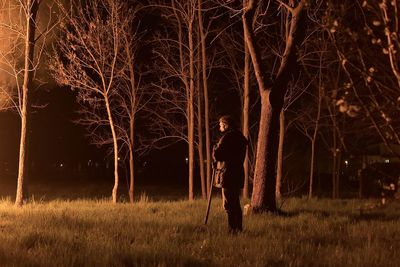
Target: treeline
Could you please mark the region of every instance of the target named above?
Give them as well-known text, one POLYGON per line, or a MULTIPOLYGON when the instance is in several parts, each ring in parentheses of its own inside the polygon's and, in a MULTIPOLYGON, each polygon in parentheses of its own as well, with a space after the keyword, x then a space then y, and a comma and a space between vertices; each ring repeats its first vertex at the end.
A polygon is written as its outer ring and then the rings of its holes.
POLYGON ((161 149, 180 140, 188 143, 188 199, 194 199, 195 166, 199 169, 202 197, 206 198, 209 191, 212 169, 211 148, 213 141, 212 127, 218 116, 227 113, 234 114, 250 143, 245 163, 245 180, 244 197, 250 197, 254 212, 273 211, 277 209, 276 198, 306 186, 309 198, 315 196, 315 174, 323 172, 321 165, 330 165, 324 170, 331 175, 332 198, 340 197, 341 179, 351 164, 362 197, 362 172, 368 165, 369 147, 381 144, 388 149, 388 157, 398 158, 400 151, 399 125, 400 91, 398 1, 332 1, 255 1, 185 0, 159 1, 107 0, 57 2, 40 0, 25 0, 0 4, 0 39, 4 40, 0 50, 0 102, 2 110, 15 110, 21 117, 21 138, 16 205, 22 205, 26 167, 26 141, 29 134, 29 118, 33 108, 32 90, 40 90, 41 73, 49 72, 57 84, 76 90, 79 118, 76 122, 85 126, 94 144, 109 147, 113 155, 114 179, 111 201, 116 202, 120 178, 118 164, 125 158, 129 167, 130 185, 129 191, 130 201, 134 203, 136 159, 152 149, 161 149), (305 158, 308 166, 302 175, 297 172, 292 179, 285 179, 290 169, 288 165, 305 158), (292 148, 301 142, 302 155, 290 158, 292 148))

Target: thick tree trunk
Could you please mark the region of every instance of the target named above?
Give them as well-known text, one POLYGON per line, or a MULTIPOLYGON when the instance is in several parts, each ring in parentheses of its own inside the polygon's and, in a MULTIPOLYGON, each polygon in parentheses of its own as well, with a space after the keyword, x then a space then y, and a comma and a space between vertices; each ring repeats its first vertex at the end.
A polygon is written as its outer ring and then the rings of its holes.
POLYGON ((279 200, 281 197, 281 189, 283 173, 283 151, 285 132, 285 119, 284 110, 282 110, 280 114, 279 140, 278 155, 277 169, 276 190, 276 196, 279 200))
POLYGON ((276 211, 276 197, 275 193, 276 185, 276 167, 278 146, 279 130, 279 123, 280 109, 276 110, 271 104, 270 99, 270 95, 268 91, 264 91, 261 96, 261 114, 258 138, 255 170, 255 174, 253 186, 253 191, 251 203, 252 207, 255 212, 272 211, 272 212, 276 211))
POLYGON ((118 142, 116 133, 115 128, 114 121, 113 121, 111 109, 108 97, 106 93, 105 92, 104 96, 107 112, 110 128, 112 134, 113 144, 114 164, 114 186, 112 190, 112 201, 113 203, 117 203, 117 193, 119 182, 119 175, 118 168, 119 164, 118 153, 118 142))
POLYGON ((206 147, 206 161, 207 191, 205 192, 209 192, 211 180, 211 141, 210 137, 209 106, 208 86, 207 71, 207 58, 205 38, 202 15, 202 0, 198 0, 198 18, 200 38, 201 50, 202 79, 203 83, 204 110, 204 123, 205 127, 206 147))
POLYGON ((243 14, 244 33, 244 37, 252 59, 255 75, 257 79, 261 101, 261 112, 257 148, 257 153, 251 205, 254 212, 272 211, 276 211, 276 197, 275 193, 276 185, 276 168, 279 132, 279 118, 283 103, 284 98, 291 74, 297 66, 296 61, 296 46, 302 42, 304 29, 303 12, 306 1, 304 0, 299 3, 297 7, 291 10, 290 30, 287 36, 285 49, 276 78, 272 84, 268 81, 267 76, 263 71, 264 67, 261 61, 261 57, 257 48, 253 31, 250 27, 258 1, 254 0, 249 0, 243 14))
POLYGON ((36 0, 26 0, 26 32, 25 47, 24 70, 23 93, 21 112, 21 133, 20 140, 19 163, 17 186, 15 205, 20 206, 23 204, 24 194, 24 185, 28 166, 27 157, 27 135, 29 132, 29 128, 30 98, 30 86, 31 88, 34 72, 34 51, 35 41, 36 19, 39 6, 39 2, 36 0))

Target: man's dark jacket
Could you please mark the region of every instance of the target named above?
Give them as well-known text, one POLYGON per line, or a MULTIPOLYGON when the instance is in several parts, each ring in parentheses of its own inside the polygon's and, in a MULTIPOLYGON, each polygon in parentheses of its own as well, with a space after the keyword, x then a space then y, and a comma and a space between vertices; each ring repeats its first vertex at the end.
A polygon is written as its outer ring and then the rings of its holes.
POLYGON ((245 158, 247 145, 248 141, 247 140, 240 131, 233 129, 226 131, 221 138, 218 143, 214 146, 213 153, 214 160, 218 162, 217 166, 217 172, 222 171, 221 184, 223 188, 243 188, 244 184, 244 170, 243 163, 245 158))

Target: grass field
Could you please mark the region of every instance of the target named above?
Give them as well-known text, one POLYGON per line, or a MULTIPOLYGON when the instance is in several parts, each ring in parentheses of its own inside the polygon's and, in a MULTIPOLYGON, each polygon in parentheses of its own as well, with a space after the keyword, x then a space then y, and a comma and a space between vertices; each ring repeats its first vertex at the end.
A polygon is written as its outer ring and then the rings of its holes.
POLYGON ((396 201, 384 207, 378 207, 361 212, 359 207, 366 207, 375 201, 312 199, 289 199, 285 201, 282 208, 291 215, 284 217, 270 214, 245 216, 244 221, 244 232, 236 236, 227 235, 226 219, 218 198, 214 198, 208 225, 203 225, 206 200, 186 201, 166 201, 150 202, 144 198, 133 205, 122 203, 114 205, 104 200, 75 200, 31 201, 22 208, 16 208, 11 201, 7 199, 0 201, 0 266, 399 266, 400 246, 400 204, 396 201))

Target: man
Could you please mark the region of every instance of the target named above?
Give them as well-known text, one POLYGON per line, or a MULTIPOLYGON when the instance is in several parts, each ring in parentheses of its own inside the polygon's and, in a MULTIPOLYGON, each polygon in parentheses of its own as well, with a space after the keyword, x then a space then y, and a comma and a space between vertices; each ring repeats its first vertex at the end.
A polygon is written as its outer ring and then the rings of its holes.
POLYGON ((219 118, 219 128, 223 135, 213 149, 214 168, 215 168, 214 186, 222 188, 223 206, 228 216, 229 233, 235 234, 242 231, 242 212, 240 204, 240 193, 244 183, 244 171, 243 164, 245 157, 247 145, 248 141, 236 127, 234 121, 231 116, 226 115, 219 118))

